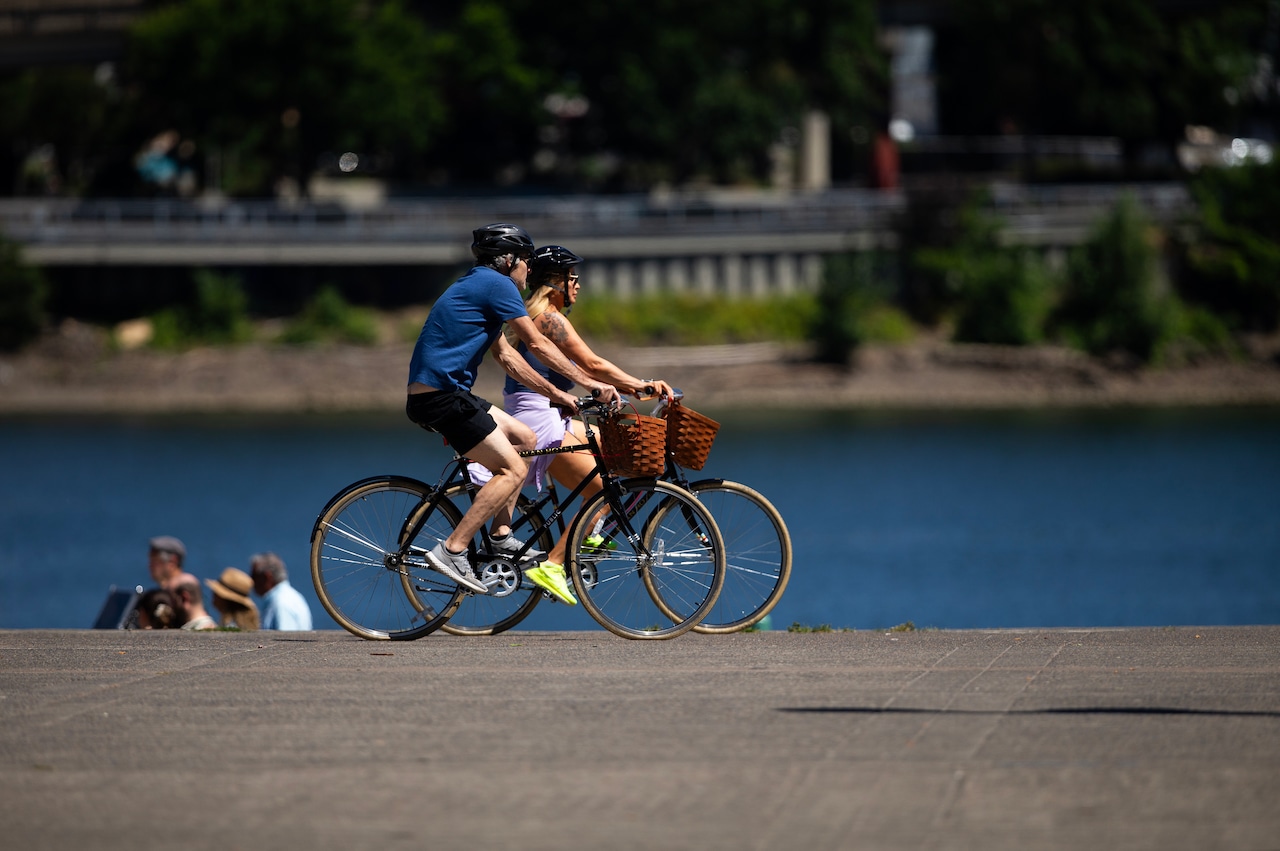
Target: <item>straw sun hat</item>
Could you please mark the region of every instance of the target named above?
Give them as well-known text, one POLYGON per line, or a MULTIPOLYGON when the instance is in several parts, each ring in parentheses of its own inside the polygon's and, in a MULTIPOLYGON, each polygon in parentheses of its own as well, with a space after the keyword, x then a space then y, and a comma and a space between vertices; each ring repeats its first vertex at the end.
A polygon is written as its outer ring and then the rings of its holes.
POLYGON ((216 596, 250 607, 254 606, 249 595, 253 588, 253 582, 250 576, 243 571, 233 567, 228 567, 222 571, 219 580, 206 579, 205 583, 216 596))

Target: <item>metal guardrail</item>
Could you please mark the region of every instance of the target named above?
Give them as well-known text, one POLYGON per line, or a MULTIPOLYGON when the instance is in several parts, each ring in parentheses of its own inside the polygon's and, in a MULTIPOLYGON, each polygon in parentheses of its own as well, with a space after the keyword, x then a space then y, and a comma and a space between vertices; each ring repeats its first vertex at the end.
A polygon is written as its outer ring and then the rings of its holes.
MULTIPOLYGON (((0 230, 25 245, 36 263, 129 263, 180 262, 184 251, 204 262, 295 263, 350 262, 452 262, 465 258, 472 228, 491 221, 513 221, 526 227, 537 241, 590 244, 595 256, 628 257, 800 251, 830 252, 889 241, 908 202, 907 193, 841 189, 808 195, 734 192, 660 195, 393 199, 368 209, 313 203, 285 204, 273 201, 149 199, 86 200, 30 198, 0 200, 0 230)), ((1181 184, 1034 186, 991 185, 991 210, 1006 219, 1009 241, 1024 244, 1071 244, 1124 195, 1130 195, 1157 222, 1173 221, 1192 209, 1188 193, 1181 184)))
POLYGON ((827 230, 871 226, 903 207, 902 195, 857 192, 799 198, 762 196, 744 202, 719 199, 667 200, 653 196, 596 196, 514 197, 425 200, 389 200, 373 208, 345 207, 338 203, 283 203, 261 200, 209 201, 168 199, 140 200, 0 199, 0 224, 11 237, 30 242, 129 237, 151 240, 270 239, 284 235, 298 239, 375 239, 379 241, 453 239, 488 221, 515 221, 532 230, 541 227, 583 235, 634 235, 692 231, 827 230))

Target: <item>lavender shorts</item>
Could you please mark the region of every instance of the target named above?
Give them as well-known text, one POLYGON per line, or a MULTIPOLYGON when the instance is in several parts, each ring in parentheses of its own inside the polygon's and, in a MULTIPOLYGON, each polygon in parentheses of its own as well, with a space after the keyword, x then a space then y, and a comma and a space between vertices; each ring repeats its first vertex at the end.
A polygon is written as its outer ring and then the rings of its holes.
MULTIPOLYGON (((534 431, 539 449, 560 446, 570 420, 562 414, 560 410, 552 406, 548 397, 534 392, 519 392, 504 395, 504 410, 534 431)), ((532 485, 541 491, 547 468, 556 456, 548 455, 529 459, 530 467, 526 485, 532 485)), ((486 483, 491 479, 491 472, 479 463, 471 462, 468 467, 471 480, 480 486, 486 483)))

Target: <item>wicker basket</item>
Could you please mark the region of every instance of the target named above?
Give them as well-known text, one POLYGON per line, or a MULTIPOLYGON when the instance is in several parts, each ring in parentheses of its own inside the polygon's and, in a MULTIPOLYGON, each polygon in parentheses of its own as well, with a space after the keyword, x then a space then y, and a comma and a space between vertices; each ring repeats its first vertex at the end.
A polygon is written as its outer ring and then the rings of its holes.
POLYGON ((664 419, 634 414, 624 414, 599 419, 599 427, 603 457, 606 468, 615 475, 625 477, 657 477, 665 471, 666 461, 666 435, 667 423, 664 419))
POLYGON ((667 448, 672 454, 675 461, 679 466, 694 470, 701 470, 704 466, 716 435, 720 426, 718 422, 678 403, 674 403, 667 409, 667 448))

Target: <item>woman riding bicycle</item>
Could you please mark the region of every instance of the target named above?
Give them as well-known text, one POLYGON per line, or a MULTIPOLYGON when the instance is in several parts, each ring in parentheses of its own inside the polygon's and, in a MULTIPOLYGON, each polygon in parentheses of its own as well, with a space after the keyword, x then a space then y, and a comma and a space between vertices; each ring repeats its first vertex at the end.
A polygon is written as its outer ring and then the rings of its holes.
MULTIPOLYGON (((670 395, 673 389, 663 380, 637 378, 594 352, 578 334, 566 316, 579 296, 580 282, 577 267, 583 259, 560 245, 547 245, 536 250, 531 261, 525 303, 529 315, 540 332, 587 375, 633 395, 670 395)), ((537 448, 565 445, 587 445, 583 422, 565 416, 547 397, 534 391, 509 376, 504 389, 504 410, 528 426, 537 434, 537 448)), ((531 464, 530 479, 540 489, 545 473, 571 489, 589 475, 594 479, 582 494, 583 503, 600 489, 593 458, 583 453, 568 453, 538 458, 531 464)), ((568 586, 564 568, 567 533, 561 535, 542 563, 523 572, 526 577, 561 601, 573 605, 577 602, 568 586)), ((526 362, 558 388, 569 392, 576 382, 544 365, 522 342, 513 341, 526 362)), ((472 480, 482 481, 487 471, 472 464, 472 480)))

